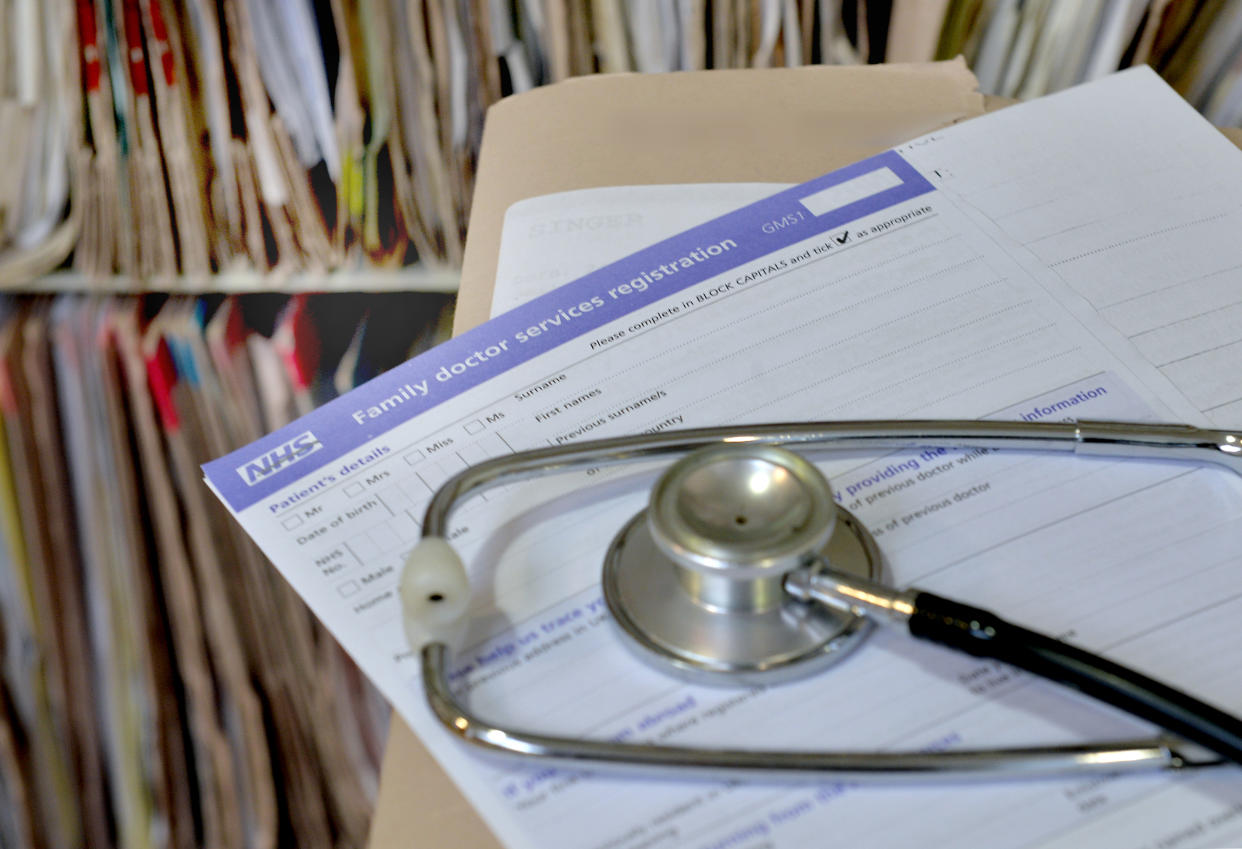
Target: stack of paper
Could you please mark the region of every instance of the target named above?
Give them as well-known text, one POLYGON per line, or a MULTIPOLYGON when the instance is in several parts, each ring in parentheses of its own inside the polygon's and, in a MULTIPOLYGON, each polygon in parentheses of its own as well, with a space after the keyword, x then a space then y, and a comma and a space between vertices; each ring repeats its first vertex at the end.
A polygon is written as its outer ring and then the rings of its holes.
MULTIPOLYGON (((1025 782, 877 788, 825 780, 798 784, 629 778, 483 758, 435 720, 422 698, 418 656, 406 645, 397 583, 409 530, 439 485, 469 462, 519 449, 674 428, 778 420, 957 417, 1034 421, 1085 418, 1185 420, 1236 427, 1240 389, 1227 365, 1241 348, 1230 281, 1238 265, 1242 155, 1150 71, 1137 70, 940 131, 678 232, 596 233, 545 225, 606 215, 644 223, 643 190, 590 192, 514 211, 500 273, 564 283, 204 468, 209 484, 418 733, 505 843, 515 847, 806 846, 823 837, 893 848, 923 842, 1014 847, 1232 845, 1242 836, 1236 803, 1242 782, 1235 767, 1182 777, 1081 777, 1025 782)), ((488 490, 453 513, 448 534, 471 574, 471 621, 449 679, 475 714, 539 733, 708 747, 942 750, 1132 738, 1153 733, 1141 722, 1011 669, 928 647, 887 631, 825 675, 787 686, 722 689, 686 685, 637 662, 609 620, 598 579, 609 539, 646 502, 647 471, 602 467, 488 490)), ((885 552, 890 581, 965 598, 1130 665, 1234 713, 1241 712, 1238 549, 1242 536, 1242 481, 1224 471, 1165 463, 1042 458, 1011 452, 931 450, 826 460, 841 503, 864 521, 885 552)))
POLYGON ((72 12, 66 0, 17 0, 6 4, 0 17, 0 150, 4 151, 8 165, 0 175, 0 288, 23 283, 63 263, 79 238, 79 211, 77 206, 68 207, 71 190, 79 178, 80 164, 73 155, 82 124, 72 12))
POLYGON ((1242 121, 1242 89, 1239 85, 1238 65, 1242 58, 1242 4, 1229 0, 1199 4, 1168 0, 948 0, 925 3, 913 1, 894 3, 888 61, 966 55, 985 93, 1027 99, 1135 65, 1150 64, 1217 125, 1236 126, 1242 121), (933 7, 944 14, 938 44, 931 51, 925 24, 934 14, 933 7))
POLYGON ((471 0, 409 4, 395 0, 186 0, 15 0, 0 29, 0 142, 19 167, 0 177, 0 285, 17 286, 62 263, 71 250, 84 280, 115 289, 210 290, 239 269, 288 275, 342 268, 460 265, 485 109, 504 95, 578 75, 607 72, 922 61, 966 55, 985 92, 1028 99, 1135 64, 1150 63, 1218 124, 1242 124, 1242 1, 1195 3, 1166 0, 907 0, 889 3, 836 0, 591 0, 471 0))
POLYGON ((444 295, 389 295, 360 301, 333 296, 138 299, 65 295, 55 299, 0 299, 0 730, 0 842, 5 846, 240 847, 362 845, 368 830, 388 707, 201 483, 198 464, 253 439, 432 344, 445 334, 451 311, 444 295))

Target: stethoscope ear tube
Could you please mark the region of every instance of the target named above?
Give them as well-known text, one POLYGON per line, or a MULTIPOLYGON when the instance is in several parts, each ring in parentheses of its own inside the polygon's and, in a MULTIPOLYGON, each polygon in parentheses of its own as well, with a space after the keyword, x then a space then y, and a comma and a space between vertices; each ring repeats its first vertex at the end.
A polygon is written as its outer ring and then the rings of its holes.
POLYGON ((907 622, 910 635, 976 656, 1000 661, 1069 687, 1146 720, 1242 765, 1242 720, 1131 669, 1045 635, 1009 622, 993 613, 927 592, 917 592, 913 598, 913 609, 907 622))
POLYGON ((1154 724, 1242 765, 1242 720, 1125 666, 1008 621, 992 612, 915 588, 899 590, 837 571, 825 562, 816 562, 785 577, 785 589, 796 598, 866 615, 878 623, 906 629, 911 636, 978 657, 999 661, 1071 688, 1154 724))

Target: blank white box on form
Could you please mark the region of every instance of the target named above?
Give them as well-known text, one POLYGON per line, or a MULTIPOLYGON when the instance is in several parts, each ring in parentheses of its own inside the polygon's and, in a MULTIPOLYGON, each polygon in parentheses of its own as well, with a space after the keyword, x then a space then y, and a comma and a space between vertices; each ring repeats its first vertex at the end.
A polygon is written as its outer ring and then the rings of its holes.
POLYGON ((800 203, 816 217, 846 206, 855 202, 903 184, 903 180, 888 168, 881 168, 852 179, 842 182, 801 199, 800 203))
POLYGON ((467 434, 472 435, 476 435, 485 429, 485 425, 479 420, 475 420, 465 424, 464 428, 467 434))
POLYGON ((338 587, 338 591, 342 597, 348 598, 358 592, 360 588, 360 586, 357 581, 351 580, 342 584, 338 587))
POLYGON ((416 449, 404 455, 405 462, 410 465, 414 465, 423 459, 423 451, 416 449))
POLYGON ((413 500, 403 487, 399 483, 388 487, 378 494, 379 496, 390 509, 395 513, 404 510, 413 505, 413 500))
POLYGON ((432 493, 436 492, 442 483, 467 466, 455 453, 444 457, 421 468, 416 474, 432 493))
POLYGON ((299 513, 285 518, 282 522, 282 526, 287 530, 292 530, 302 525, 303 523, 303 518, 299 513))
POLYGON ((344 490, 345 495, 353 497, 362 493, 364 489, 364 485, 360 482, 356 482, 345 487, 344 490))
POLYGON ((402 541, 397 532, 387 524, 382 524, 371 528, 368 532, 373 542, 378 546, 381 551, 387 552, 399 546, 402 541))
POLYGON ((499 450, 507 447, 503 442, 493 437, 489 439, 473 442, 458 449, 457 454, 466 464, 475 464, 488 459, 499 450), (487 446, 490 442, 492 447, 490 453, 487 446))
POLYGON ((375 541, 366 533, 362 533, 354 536, 348 540, 346 544, 359 560, 365 564, 366 561, 379 555, 381 551, 375 541))
POLYGON ((405 510, 396 514, 389 522, 389 526, 395 532, 402 542, 408 542, 418 537, 420 528, 419 524, 409 510, 405 510))

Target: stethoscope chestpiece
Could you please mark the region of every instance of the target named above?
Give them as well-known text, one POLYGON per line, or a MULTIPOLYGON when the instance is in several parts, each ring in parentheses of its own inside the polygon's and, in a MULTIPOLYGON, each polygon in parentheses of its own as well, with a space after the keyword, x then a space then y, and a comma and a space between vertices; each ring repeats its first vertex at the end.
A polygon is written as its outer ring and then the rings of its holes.
POLYGON ((429 708, 446 731, 489 751, 580 769, 658 770, 685 766, 691 775, 874 779, 886 776, 919 780, 937 775, 994 778, 1184 769, 1242 762, 1242 720, 1146 675, 1001 618, 996 614, 912 586, 899 589, 882 583, 880 554, 863 525, 835 503, 830 487, 813 465, 771 444, 787 440, 819 449, 946 447, 984 447, 1217 463, 1242 475, 1242 435, 1176 425, 1106 422, 875 421, 794 423, 666 432, 544 448, 486 461, 452 476, 437 492, 426 510, 423 539, 408 556, 401 589, 407 636, 421 658, 422 682, 429 708), (710 446, 670 467, 653 491, 649 507, 631 520, 610 545, 603 571, 604 596, 625 643, 655 668, 701 682, 755 685, 801 677, 840 659, 861 642, 870 621, 882 622, 912 636, 978 657, 1007 663, 1085 693, 1166 729, 1154 737, 1094 743, 929 751, 783 751, 730 746, 694 747, 558 736, 493 724, 467 708, 452 690, 453 648, 465 636, 471 591, 465 565, 445 537, 449 517, 467 496, 508 481, 609 463, 640 462, 695 445, 710 446))
POLYGON ((607 604, 629 647, 654 667, 700 683, 742 686, 776 683, 809 675, 843 658, 869 630, 870 622, 862 616, 796 600, 782 588, 787 573, 818 562, 829 562, 834 569, 872 580, 880 578, 881 556, 869 533, 854 516, 836 504, 830 484, 814 465, 792 451, 765 443, 741 443, 713 446, 689 454, 668 468, 654 486, 647 508, 632 518, 614 539, 606 555, 602 581, 607 604))

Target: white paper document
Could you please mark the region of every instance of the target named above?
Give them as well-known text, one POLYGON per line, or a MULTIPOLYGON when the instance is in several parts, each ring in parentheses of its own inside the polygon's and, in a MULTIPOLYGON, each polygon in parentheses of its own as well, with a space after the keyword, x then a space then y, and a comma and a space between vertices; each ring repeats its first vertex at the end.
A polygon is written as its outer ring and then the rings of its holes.
MULTIPOLYGON (((509 220, 504 256, 530 255, 527 288, 567 281, 204 469, 210 485, 417 732, 509 847, 749 849, 837 844, 887 848, 917 845, 1206 847, 1242 843, 1242 768, 1221 768, 1188 775, 890 786, 617 779, 483 759, 439 727, 423 705, 418 664, 403 638, 396 582, 432 491, 463 466, 500 453, 585 439, 687 427, 782 420, 951 417, 1013 419, 1116 418, 1227 422, 1242 417, 1242 381, 1233 365, 1242 354, 1239 290, 1242 156, 1149 71, 1137 70, 957 126, 760 200, 630 252, 586 225, 546 226, 615 213, 617 231, 642 210, 606 209, 584 193, 572 215, 544 205, 509 220)), ((880 631, 828 673, 793 685, 735 690, 688 686, 637 663, 612 628, 598 588, 602 556, 616 530, 643 506, 652 476, 626 466, 492 489, 455 513, 450 538, 470 569, 473 597, 470 631, 451 678, 474 712, 504 724, 559 734, 686 745, 818 749, 951 749, 1127 738, 1152 732, 1144 724, 1030 676, 880 631)), ((1242 712, 1242 482, 1225 472, 1179 465, 930 450, 824 461, 842 505, 864 521, 886 553, 887 580, 959 598, 1137 668, 1230 711, 1242 712)))
POLYGON ((506 211, 491 305, 491 316, 513 309, 556 288, 682 230, 693 227, 789 187, 787 183, 736 183, 718 184, 622 186, 570 191, 518 201, 506 211))

